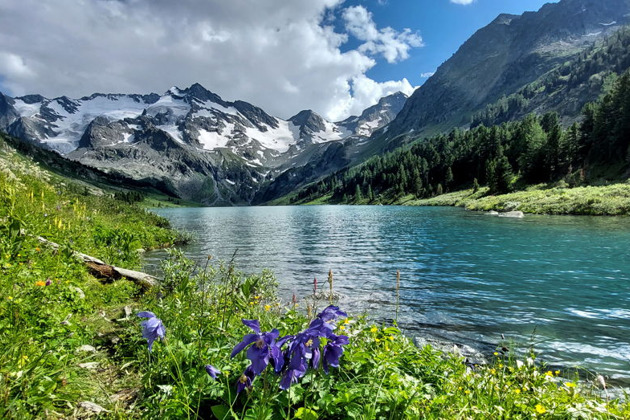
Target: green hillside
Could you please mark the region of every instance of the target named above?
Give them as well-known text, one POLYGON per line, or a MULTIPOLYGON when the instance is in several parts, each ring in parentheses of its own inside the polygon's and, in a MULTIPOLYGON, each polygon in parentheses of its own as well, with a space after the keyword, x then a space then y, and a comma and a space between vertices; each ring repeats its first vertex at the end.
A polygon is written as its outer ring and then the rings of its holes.
POLYGON ((469 188, 477 191, 480 185, 488 185, 487 194, 496 195, 524 189, 530 185, 544 183, 561 183, 565 187, 623 182, 628 178, 630 165, 628 160, 630 141, 630 72, 625 72, 614 84, 609 93, 596 102, 585 106, 581 121, 564 130, 557 113, 547 113, 541 117, 530 114, 520 121, 487 127, 482 125, 466 131, 454 130, 447 135, 440 135, 417 143, 410 147, 370 159, 363 164, 334 174, 284 199, 286 203, 304 203, 313 201, 335 203, 397 203, 410 194, 419 199, 432 197, 446 192, 469 188))

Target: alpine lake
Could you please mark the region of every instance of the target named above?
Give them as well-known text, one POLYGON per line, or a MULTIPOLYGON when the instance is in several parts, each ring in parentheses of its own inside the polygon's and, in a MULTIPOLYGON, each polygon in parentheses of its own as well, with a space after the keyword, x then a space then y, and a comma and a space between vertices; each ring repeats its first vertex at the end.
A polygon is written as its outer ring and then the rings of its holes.
MULTIPOLYGON (((427 339, 443 343, 458 343, 491 355, 496 347, 506 346, 525 356, 533 348, 538 360, 560 368, 575 367, 604 375, 608 381, 625 387, 630 386, 630 217, 549 216, 527 215, 523 218, 500 217, 448 207, 342 206, 295 206, 288 207, 179 208, 151 210, 170 220, 175 229, 191 232, 195 237, 193 243, 183 248, 185 254, 203 266, 210 255, 216 260, 233 261, 237 269, 251 274, 269 268, 278 279, 280 299, 289 303, 294 294, 299 301, 313 293, 313 280, 317 277, 319 290, 328 291, 328 271, 333 271, 335 292, 341 295, 337 305, 351 314, 366 314, 377 323, 389 323, 396 319, 402 330, 420 343, 427 339), (396 300, 396 270, 400 272, 398 315, 396 300)), ((147 271, 155 271, 165 256, 165 250, 146 253, 145 263, 147 271)))

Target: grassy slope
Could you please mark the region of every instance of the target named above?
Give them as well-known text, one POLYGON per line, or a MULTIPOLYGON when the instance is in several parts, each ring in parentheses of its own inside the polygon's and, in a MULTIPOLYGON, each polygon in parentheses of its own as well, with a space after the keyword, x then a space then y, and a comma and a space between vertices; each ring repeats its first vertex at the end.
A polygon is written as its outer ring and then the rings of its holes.
MULTIPOLYGON (((162 290, 141 294, 133 284, 122 280, 106 285, 90 276, 83 264, 74 259, 69 251, 76 249, 122 266, 133 267, 139 264, 136 248, 149 248, 175 242, 176 237, 163 219, 103 196, 101 190, 52 174, 0 144, 0 418, 86 418, 100 412, 102 418, 305 418, 414 418, 567 418, 578 411, 588 418, 630 418, 630 408, 615 400, 607 401, 592 393, 589 383, 579 384, 510 354, 496 354, 489 366, 467 367, 459 357, 442 355, 429 347, 418 349, 394 327, 376 327, 357 317, 339 322, 334 332, 350 336, 340 366, 326 375, 320 369, 307 374, 287 392, 278 391, 278 377, 270 373, 256 379, 251 390, 236 396, 234 387, 248 363, 243 354, 230 358, 231 350, 249 330, 239 319, 259 319, 264 332, 277 327, 282 335, 296 333, 309 324, 302 307, 279 305, 274 297, 274 278, 268 273, 248 277, 225 265, 212 262, 202 271, 176 253, 164 264, 165 276, 162 290), (155 343, 149 354, 136 316, 127 317, 126 306, 130 311, 151 310, 165 323, 167 340, 155 343), (41 246, 30 234, 44 236, 63 245, 59 253, 41 246), (216 382, 207 375, 203 365, 210 362, 222 371, 216 382)), ((309 301, 322 309, 326 302, 309 301)))
MULTIPOLYGON (((70 255, 76 250, 126 268, 138 268, 140 261, 138 250, 165 246, 177 240, 177 235, 167 228, 169 222, 139 208, 130 206, 110 198, 99 187, 57 175, 44 169, 29 158, 24 157, 0 140, 0 418, 32 417, 66 418, 78 414, 78 401, 103 401, 120 390, 123 371, 106 356, 112 345, 110 340, 117 327, 111 320, 123 317, 122 307, 132 304, 139 290, 126 280, 104 285, 89 275, 85 266, 70 255), (63 246, 58 253, 38 243, 35 235, 43 236, 63 246), (83 345, 91 345, 99 350, 79 351, 83 345)), ((138 380, 132 375, 130 381, 138 380)))
POLYGON ((630 182, 603 186, 588 186, 572 188, 557 187, 542 185, 532 186, 525 190, 502 195, 490 196, 484 195, 487 189, 483 188, 476 193, 471 189, 446 194, 428 199, 417 200, 412 197, 407 197, 399 200, 397 204, 412 205, 431 205, 460 206, 470 210, 495 211, 519 210, 525 213, 544 214, 603 215, 630 215, 630 182))

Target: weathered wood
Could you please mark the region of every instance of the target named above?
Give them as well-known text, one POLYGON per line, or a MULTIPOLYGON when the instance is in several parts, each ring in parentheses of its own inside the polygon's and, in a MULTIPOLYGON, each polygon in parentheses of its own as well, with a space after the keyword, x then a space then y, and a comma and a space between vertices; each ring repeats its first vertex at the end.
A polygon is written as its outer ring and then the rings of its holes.
MULTIPOLYGON (((97 277, 113 281, 123 278, 130 280, 144 288, 151 288, 159 285, 159 280, 153 276, 142 272, 126 269, 110 265, 94 257, 73 250, 73 255, 84 262, 90 269, 91 273, 97 277)), ((60 249, 60 245, 39 236, 36 238, 43 244, 56 250, 60 249)))

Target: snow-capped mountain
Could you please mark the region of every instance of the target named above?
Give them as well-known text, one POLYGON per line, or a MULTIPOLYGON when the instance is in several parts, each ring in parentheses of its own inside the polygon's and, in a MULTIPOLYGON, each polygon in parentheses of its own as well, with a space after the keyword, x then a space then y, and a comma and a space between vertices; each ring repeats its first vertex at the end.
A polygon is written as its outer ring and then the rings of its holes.
POLYGON ((367 138, 373 130, 391 121, 402 107, 405 96, 399 93, 383 99, 368 112, 341 122, 330 122, 310 110, 301 112, 287 120, 273 117, 260 108, 243 101, 228 102, 196 83, 185 89, 174 87, 161 95, 96 94, 78 99, 63 97, 48 99, 36 94, 13 98, 0 94, 0 128, 13 136, 56 151, 70 158, 101 169, 124 174, 137 179, 161 179, 171 183, 177 194, 207 203, 248 202, 262 182, 269 182, 287 166, 303 165, 308 158, 328 143, 359 137, 367 138), (208 185, 208 176, 214 180, 208 185))

